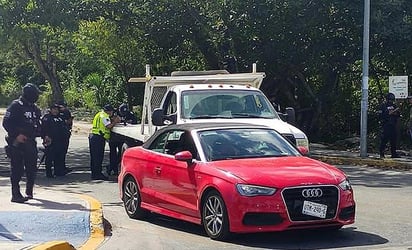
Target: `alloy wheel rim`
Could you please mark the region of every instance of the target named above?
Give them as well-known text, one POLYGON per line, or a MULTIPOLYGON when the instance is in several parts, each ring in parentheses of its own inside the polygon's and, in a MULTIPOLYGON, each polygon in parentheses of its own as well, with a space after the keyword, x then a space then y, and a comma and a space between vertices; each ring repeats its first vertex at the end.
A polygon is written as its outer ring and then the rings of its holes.
POLYGON ((222 205, 220 201, 217 197, 213 196, 207 200, 207 201, 205 205, 205 217, 206 227, 209 232, 213 235, 216 235, 220 233, 222 229, 223 221, 223 212, 222 205))
POLYGON ((130 181, 128 181, 125 187, 124 193, 125 197, 125 206, 128 213, 132 214, 136 212, 138 204, 139 193, 138 193, 136 184, 134 182, 130 181))

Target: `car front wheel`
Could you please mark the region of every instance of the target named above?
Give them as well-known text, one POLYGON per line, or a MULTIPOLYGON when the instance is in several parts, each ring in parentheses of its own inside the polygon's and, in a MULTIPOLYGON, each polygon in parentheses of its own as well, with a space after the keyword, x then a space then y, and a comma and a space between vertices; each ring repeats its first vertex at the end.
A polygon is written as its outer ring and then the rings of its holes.
POLYGON ((141 219, 145 217, 147 211, 141 208, 141 199, 140 192, 135 180, 130 177, 125 180, 123 187, 123 196, 122 198, 127 215, 131 218, 136 219, 141 219))
POLYGON ((215 191, 211 191, 211 192, 207 194, 202 206, 202 223, 206 232, 211 239, 218 240, 223 240, 228 238, 230 234, 229 229, 229 221, 226 207, 224 202, 222 198, 219 193, 215 191))

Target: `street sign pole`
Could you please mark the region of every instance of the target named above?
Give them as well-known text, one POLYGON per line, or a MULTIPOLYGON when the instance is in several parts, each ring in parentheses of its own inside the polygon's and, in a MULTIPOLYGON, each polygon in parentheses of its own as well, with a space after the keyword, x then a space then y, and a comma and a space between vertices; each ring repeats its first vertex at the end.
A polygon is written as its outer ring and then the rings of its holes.
POLYGON ((368 99, 368 78, 369 56, 369 33, 370 11, 370 0, 364 0, 364 19, 363 42, 363 60, 362 87, 361 108, 360 137, 360 157, 364 158, 368 156, 367 153, 367 121, 368 99))

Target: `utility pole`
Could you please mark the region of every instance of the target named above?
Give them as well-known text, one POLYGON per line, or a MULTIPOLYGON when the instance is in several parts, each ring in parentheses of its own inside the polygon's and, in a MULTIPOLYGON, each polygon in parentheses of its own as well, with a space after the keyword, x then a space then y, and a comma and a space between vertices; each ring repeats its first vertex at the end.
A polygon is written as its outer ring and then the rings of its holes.
POLYGON ((360 133, 360 157, 364 158, 368 156, 367 153, 367 121, 368 99, 368 79, 369 55, 369 39, 370 7, 370 0, 364 0, 364 19, 363 42, 363 61, 362 68, 363 66, 362 77, 362 86, 361 109, 361 119, 360 126, 361 130, 360 133))

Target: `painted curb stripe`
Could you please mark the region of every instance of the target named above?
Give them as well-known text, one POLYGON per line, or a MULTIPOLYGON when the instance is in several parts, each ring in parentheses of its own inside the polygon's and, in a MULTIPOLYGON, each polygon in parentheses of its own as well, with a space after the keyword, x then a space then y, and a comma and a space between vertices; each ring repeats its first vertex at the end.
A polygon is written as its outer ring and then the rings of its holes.
POLYGON ((104 232, 103 215, 103 211, 101 203, 97 200, 90 196, 84 195, 78 195, 84 200, 88 201, 90 208, 89 207, 90 213, 90 236, 87 242, 78 249, 81 250, 96 249, 104 240, 104 232))
MULTIPOLYGON (((100 202, 90 196, 84 195, 78 195, 81 199, 85 200, 89 203, 90 219, 90 236, 88 240, 78 249, 83 250, 97 249, 97 248, 104 240, 104 234, 103 213, 102 206, 100 202)), ((75 250, 75 248, 69 243, 65 241, 52 241, 43 243, 32 248, 32 250, 75 250)))
POLYGON ((67 242, 63 241, 50 241, 37 246, 31 249, 34 250, 75 250, 75 248, 67 242))

